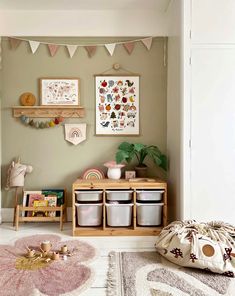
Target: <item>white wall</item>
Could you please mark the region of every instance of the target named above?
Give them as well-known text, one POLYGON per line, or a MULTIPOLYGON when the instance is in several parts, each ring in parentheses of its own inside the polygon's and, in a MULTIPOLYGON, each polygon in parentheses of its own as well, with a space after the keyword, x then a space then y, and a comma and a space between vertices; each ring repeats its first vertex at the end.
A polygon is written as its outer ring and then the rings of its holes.
POLYGON ((168 182, 169 198, 168 204, 170 220, 180 219, 182 212, 182 205, 180 196, 181 194, 180 190, 181 174, 180 168, 181 164, 181 91, 181 81, 182 77, 180 76, 181 68, 181 45, 182 41, 181 34, 181 9, 182 1, 177 0, 173 0, 170 4, 168 11, 169 36, 168 39, 168 70, 167 101, 167 141, 169 164, 168 182))
POLYGON ((164 13, 159 13, 153 10, 133 10, 92 10, 58 11, 54 10, 48 11, 24 11, 20 10, 16 11, 0 11, 0 36, 88 36, 142 36, 167 36, 167 21, 164 13))
MULTIPOLYGON (((235 89, 234 85, 235 69, 235 4, 233 0, 192 0, 192 6, 187 8, 187 14, 191 21, 185 26, 192 30, 192 39, 185 35, 184 51, 191 50, 192 64, 184 67, 184 80, 190 87, 184 94, 184 100, 185 106, 190 106, 190 112, 185 108, 184 113, 184 131, 190 130, 191 146, 191 153, 185 153, 183 158, 187 159, 184 176, 190 176, 190 182, 183 181, 187 194, 183 194, 184 202, 189 204, 188 218, 206 221, 213 220, 222 220, 235 224, 234 216, 235 208, 234 198, 235 192, 234 186, 235 174, 234 166, 235 162, 235 131, 234 127, 235 121, 235 89)), ((185 141, 188 135, 186 131, 184 137, 185 141)))

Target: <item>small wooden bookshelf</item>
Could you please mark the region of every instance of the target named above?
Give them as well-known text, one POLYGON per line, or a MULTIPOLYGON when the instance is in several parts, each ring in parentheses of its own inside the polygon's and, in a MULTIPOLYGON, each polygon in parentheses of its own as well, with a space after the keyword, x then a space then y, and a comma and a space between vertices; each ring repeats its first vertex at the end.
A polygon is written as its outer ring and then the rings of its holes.
MULTIPOLYGON (((15 225, 16 232, 19 228, 19 223, 22 222, 60 222, 60 229, 62 232, 63 228, 63 222, 66 222, 67 218, 67 214, 66 212, 67 208, 66 203, 67 198, 66 197, 66 191, 64 188, 63 193, 64 191, 64 197, 63 195, 64 200, 62 205, 58 206, 40 206, 36 207, 34 206, 16 205, 15 212, 15 219, 14 217, 15 225), (55 216, 46 215, 44 216, 26 216, 26 212, 41 212, 45 213, 52 212, 56 212, 56 213, 55 216), (59 213, 58 217, 56 214, 59 213)), ((52 191, 54 190, 50 190, 48 191, 52 191)), ((32 190, 31 193, 33 192, 32 190)), ((39 191, 34 191, 37 192, 39 191)))

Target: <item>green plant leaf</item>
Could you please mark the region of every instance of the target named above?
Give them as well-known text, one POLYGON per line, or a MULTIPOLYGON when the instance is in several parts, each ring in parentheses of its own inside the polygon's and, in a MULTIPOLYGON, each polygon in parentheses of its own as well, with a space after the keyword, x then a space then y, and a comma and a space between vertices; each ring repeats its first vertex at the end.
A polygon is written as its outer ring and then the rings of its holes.
POLYGON ((139 152, 146 147, 146 145, 138 143, 135 143, 134 145, 134 149, 138 152, 139 152))
POLYGON ((133 144, 131 144, 127 142, 123 142, 119 145, 118 149, 121 150, 125 151, 130 152, 133 150, 133 144))
POLYGON ((126 161, 128 162, 129 157, 129 153, 125 151, 121 150, 119 150, 116 154, 116 161, 117 163, 121 163, 122 161, 126 161))
POLYGON ((167 161, 167 157, 166 156, 162 154, 161 157, 162 162, 160 166, 162 168, 166 171, 167 171, 167 164, 168 166, 167 161))

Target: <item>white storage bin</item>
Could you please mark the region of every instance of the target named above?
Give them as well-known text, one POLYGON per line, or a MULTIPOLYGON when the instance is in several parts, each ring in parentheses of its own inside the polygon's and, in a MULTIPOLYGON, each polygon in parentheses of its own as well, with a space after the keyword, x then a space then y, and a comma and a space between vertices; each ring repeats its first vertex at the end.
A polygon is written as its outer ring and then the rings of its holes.
POLYGON ((132 200, 133 192, 132 190, 106 190, 107 198, 108 201, 130 201, 132 200))
POLYGON ((132 212, 133 204, 107 204, 106 202, 107 221, 107 225, 110 226, 130 226, 132 223, 132 212))
POLYGON ((81 204, 75 203, 77 214, 77 224, 80 226, 98 226, 102 224, 102 213, 103 205, 102 203, 92 204, 81 204))
POLYGON ((85 190, 83 191, 75 191, 76 199, 79 202, 88 201, 102 201, 102 195, 103 191, 101 190, 85 190))
POLYGON ((136 191, 137 195, 137 200, 140 201, 161 201, 163 196, 164 190, 138 190, 136 191))
POLYGON ((137 211, 137 224, 141 226, 156 226, 161 225, 162 221, 162 215, 163 203, 136 203, 137 211))

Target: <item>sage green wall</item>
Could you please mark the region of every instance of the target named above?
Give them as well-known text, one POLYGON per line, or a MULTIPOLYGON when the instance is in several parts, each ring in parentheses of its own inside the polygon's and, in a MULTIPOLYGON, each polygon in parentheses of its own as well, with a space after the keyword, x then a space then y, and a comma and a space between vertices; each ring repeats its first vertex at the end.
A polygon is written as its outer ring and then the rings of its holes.
MULTIPOLYGON (((164 38, 155 38, 150 52, 139 41, 136 45, 132 55, 128 55, 122 46, 116 47, 113 57, 109 55, 104 47, 98 47, 94 57, 89 59, 84 48, 79 48, 72 59, 68 58, 67 48, 61 47, 55 57, 51 57, 46 46, 41 44, 35 55, 31 54, 28 43, 22 42, 16 50, 11 50, 7 39, 3 39, 2 102, 2 188, 5 186, 7 168, 13 159, 20 156, 23 163, 32 165, 34 169, 32 173, 26 177, 25 188, 29 189, 52 188, 67 188, 71 202, 71 185, 81 174, 85 169, 92 167, 105 168, 101 165, 106 161, 113 159, 118 145, 123 140, 158 145, 161 150, 166 153, 166 68, 163 63, 164 47, 164 38), (77 146, 72 145, 64 139, 64 128, 60 127, 38 130, 21 124, 19 119, 13 118, 11 107, 19 104, 19 96, 24 92, 30 91, 39 97, 38 81, 39 77, 79 77, 81 82, 81 105, 85 106, 86 114, 85 118, 65 120, 69 123, 87 123, 87 140, 77 146), (141 135, 137 137, 104 136, 100 137, 94 135, 95 127, 95 105, 94 74, 99 74, 108 69, 117 62, 124 68, 141 75, 140 82, 140 119, 141 135)), ((115 40, 112 38, 87 38, 86 40, 78 38, 48 38, 52 42, 64 43, 95 42, 106 43, 115 40)), ((12 190, 8 192, 2 190, 2 207, 12 207, 15 194, 12 190)), ((152 167, 151 174, 161 176, 162 172, 152 167)))

